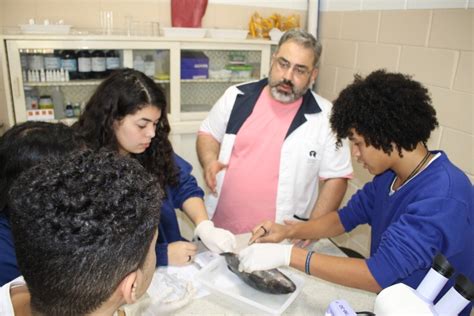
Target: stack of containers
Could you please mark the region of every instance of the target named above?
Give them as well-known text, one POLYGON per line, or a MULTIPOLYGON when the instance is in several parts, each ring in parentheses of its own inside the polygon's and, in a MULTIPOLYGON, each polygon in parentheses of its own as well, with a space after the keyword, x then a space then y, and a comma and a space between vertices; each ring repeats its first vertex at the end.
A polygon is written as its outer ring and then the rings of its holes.
POLYGON ((229 61, 228 65, 224 68, 231 71, 231 78, 235 80, 246 80, 251 78, 252 71, 253 67, 247 64, 247 59, 245 54, 237 51, 229 52, 229 61))
POLYGON ((181 51, 181 79, 208 79, 209 75, 209 59, 203 52, 199 51, 181 51))

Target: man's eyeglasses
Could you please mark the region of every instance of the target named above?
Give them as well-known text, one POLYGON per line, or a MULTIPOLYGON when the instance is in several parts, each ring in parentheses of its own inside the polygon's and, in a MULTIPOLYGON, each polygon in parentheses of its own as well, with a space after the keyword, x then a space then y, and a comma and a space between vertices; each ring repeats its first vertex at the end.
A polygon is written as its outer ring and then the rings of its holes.
POLYGON ((293 66, 293 73, 298 77, 302 77, 300 78, 306 77, 313 71, 309 69, 308 68, 308 67, 304 65, 292 65, 289 61, 282 57, 277 57, 279 58, 275 58, 278 69, 282 71, 286 71, 292 68, 293 66))

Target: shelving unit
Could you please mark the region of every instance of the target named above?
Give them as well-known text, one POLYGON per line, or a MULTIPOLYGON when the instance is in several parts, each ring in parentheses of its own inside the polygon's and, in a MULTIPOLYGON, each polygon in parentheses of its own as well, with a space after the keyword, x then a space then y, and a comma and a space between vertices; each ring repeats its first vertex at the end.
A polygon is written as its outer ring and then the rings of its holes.
POLYGON ((166 51, 168 60, 164 63, 169 65, 169 80, 159 80, 155 78, 155 82, 162 84, 167 92, 169 107, 170 124, 178 126, 183 122, 200 122, 218 98, 228 86, 242 82, 263 78, 268 73, 272 48, 276 43, 266 40, 236 40, 167 38, 161 37, 140 37, 134 38, 122 36, 93 36, 85 37, 75 36, 19 35, 2 37, 4 44, 1 49, 4 50, 8 66, 9 90, 12 102, 11 106, 14 122, 22 122, 27 120, 24 87, 34 87, 47 94, 52 87, 58 86, 69 101, 74 102, 85 102, 102 80, 72 80, 68 82, 23 82, 20 52, 26 50, 103 50, 116 50, 120 52, 122 67, 133 68, 134 56, 166 51), (221 69, 226 65, 228 53, 238 51, 245 55, 248 63, 255 67, 250 78, 237 78, 181 79, 181 51, 201 51, 209 57, 209 69, 221 69))
MULTIPOLYGON (((7 97, 7 106, 10 125, 26 121, 25 87, 32 87, 45 94, 50 94, 54 87, 59 87, 63 93, 65 101, 73 103, 87 101, 102 80, 72 80, 68 82, 23 82, 23 70, 21 64, 20 52, 26 50, 45 50, 49 51, 64 50, 115 50, 119 52, 122 67, 133 68, 135 56, 166 52, 167 59, 165 64, 169 65, 169 76, 155 78, 155 82, 161 84, 165 89, 169 106, 169 118, 171 126, 170 138, 176 152, 182 156, 194 166, 194 174, 203 188, 201 172, 195 151, 195 139, 198 128, 212 106, 229 86, 246 81, 262 79, 269 73, 271 54, 277 43, 266 40, 254 40, 202 39, 159 37, 94 36, 63 35, 0 35, 2 42, 0 49, 0 58, 3 58, 3 75, 7 97), (248 63, 253 66, 250 79, 233 77, 228 78, 190 79, 181 79, 181 52, 189 50, 204 52, 209 59, 209 70, 221 69, 228 63, 228 57, 231 52, 238 52, 245 55, 248 63)), ((74 118, 60 119, 67 124, 73 124, 74 118)))

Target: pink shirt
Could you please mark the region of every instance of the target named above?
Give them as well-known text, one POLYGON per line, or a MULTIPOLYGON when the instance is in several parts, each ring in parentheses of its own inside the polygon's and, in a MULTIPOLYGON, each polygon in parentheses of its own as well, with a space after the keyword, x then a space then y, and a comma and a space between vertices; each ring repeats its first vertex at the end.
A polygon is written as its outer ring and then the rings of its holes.
POLYGON ((290 104, 284 104, 272 99, 268 86, 262 92, 251 114, 237 133, 235 143, 226 173, 215 215, 212 219, 216 226, 227 229, 236 234, 248 232, 264 220, 275 220, 276 198, 278 183, 281 149, 290 125, 302 102, 302 98, 290 104))

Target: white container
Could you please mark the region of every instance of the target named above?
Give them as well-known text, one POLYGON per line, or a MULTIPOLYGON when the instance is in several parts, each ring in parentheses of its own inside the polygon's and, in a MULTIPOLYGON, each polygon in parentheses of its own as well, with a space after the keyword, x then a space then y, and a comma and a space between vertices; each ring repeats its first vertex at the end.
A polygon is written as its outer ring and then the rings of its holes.
POLYGON ((231 39, 237 39, 242 40, 247 38, 248 31, 246 30, 234 29, 208 29, 207 33, 207 37, 220 39, 218 38, 231 39))
POLYGON ((279 269, 296 284, 296 289, 293 293, 285 294, 270 294, 262 292, 251 287, 245 283, 236 275, 228 269, 227 264, 224 257, 220 256, 199 271, 196 275, 196 279, 208 290, 213 293, 209 298, 216 299, 219 304, 226 304, 233 307, 238 306, 242 313, 278 315, 282 314, 296 298, 302 290, 304 283, 304 278, 288 269, 279 269))
POLYGON ((276 28, 274 28, 270 30, 269 35, 272 41, 274 41, 278 42, 284 33, 280 30, 276 28))
POLYGON ((165 37, 186 38, 204 38, 207 30, 204 28, 195 28, 173 27, 164 27, 162 28, 163 36, 165 37))

